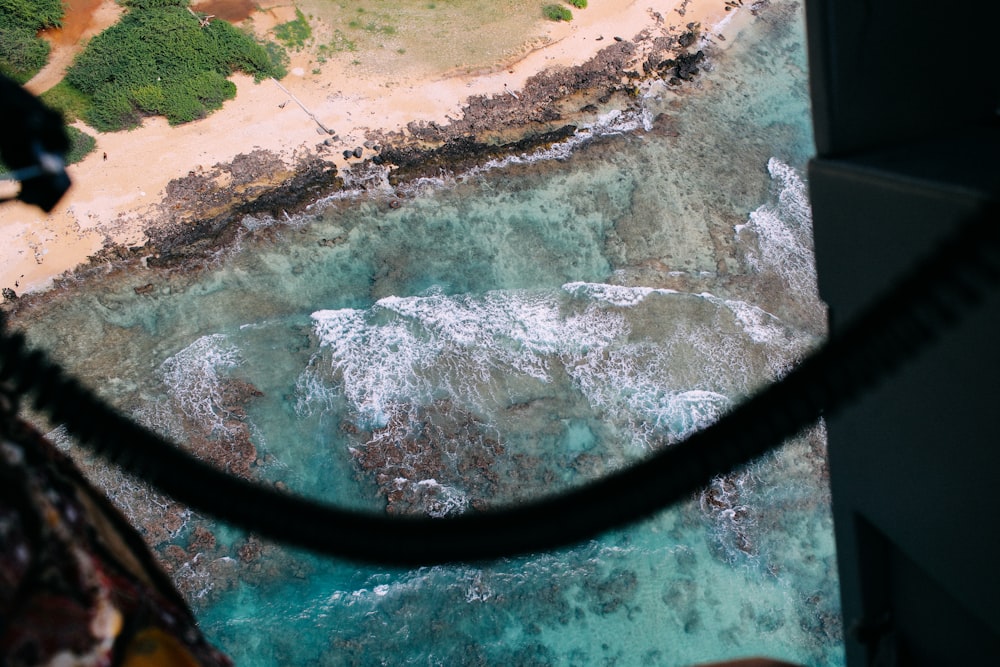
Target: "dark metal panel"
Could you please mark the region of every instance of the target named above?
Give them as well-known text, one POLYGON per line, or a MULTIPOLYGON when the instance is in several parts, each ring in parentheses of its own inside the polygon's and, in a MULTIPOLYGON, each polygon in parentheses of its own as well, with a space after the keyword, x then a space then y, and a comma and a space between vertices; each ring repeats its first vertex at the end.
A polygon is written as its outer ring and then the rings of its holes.
POLYGON ((811 79, 817 151, 820 156, 840 156, 932 136, 951 127, 996 124, 1000 98, 1000 57, 996 51, 1000 4, 991 0, 974 0, 950 3, 924 0, 806 0, 811 79))
MULTIPOLYGON (((819 288, 831 312, 831 330, 836 332, 918 258, 927 254, 985 199, 1000 191, 1000 61, 994 36, 1000 23, 1000 4, 992 0, 949 4, 928 0, 806 0, 815 140, 819 156, 809 166, 819 288)), ((845 629, 858 624, 868 632, 849 633, 845 640, 849 667, 879 664, 919 665, 1000 664, 1000 578, 995 571, 995 556, 1000 550, 1000 492, 1000 423, 996 418, 1000 396, 1000 302, 995 301, 860 405, 828 423, 830 469, 845 629), (893 650, 896 662, 877 662, 875 646, 893 650)))

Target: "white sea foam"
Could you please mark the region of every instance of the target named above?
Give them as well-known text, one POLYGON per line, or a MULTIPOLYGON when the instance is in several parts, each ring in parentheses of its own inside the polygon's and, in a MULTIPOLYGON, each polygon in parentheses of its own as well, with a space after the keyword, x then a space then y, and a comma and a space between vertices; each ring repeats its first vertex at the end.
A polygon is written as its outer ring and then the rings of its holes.
POLYGON ((717 34, 723 32, 730 21, 736 16, 737 12, 732 11, 727 13, 724 17, 712 26, 710 30, 706 31, 703 31, 701 40, 703 44, 707 43, 712 33, 717 34))
POLYGON ((773 271, 783 278, 795 294, 810 299, 816 299, 817 288, 813 244, 811 213, 806 186, 794 169, 774 156, 768 162, 768 170, 778 191, 778 202, 762 205, 750 214, 748 224, 737 226, 737 238, 741 239, 749 230, 756 234, 756 248, 751 247, 747 253, 747 263, 753 269, 759 271, 773 271))
POLYGON ((633 445, 645 447, 662 442, 674 442, 711 423, 729 407, 730 401, 725 395, 713 391, 680 387, 672 376, 670 363, 674 359, 675 345, 662 345, 646 342, 618 346, 591 357, 573 367, 570 372, 576 384, 588 399, 589 403, 610 421, 617 421, 631 437, 633 445))
POLYGON ((560 290, 495 291, 476 296, 434 294, 383 298, 370 308, 317 311, 311 316, 324 361, 307 370, 299 380, 299 389, 314 397, 326 391, 341 391, 363 428, 382 428, 395 416, 410 419, 413 405, 424 405, 443 398, 486 417, 510 401, 503 383, 519 376, 546 383, 568 376, 573 386, 553 391, 578 391, 609 420, 621 424, 638 445, 679 439, 713 421, 730 406, 729 394, 745 392, 755 372, 747 358, 754 351, 746 346, 775 344, 783 331, 771 315, 753 306, 708 295, 684 295, 671 290, 577 282, 564 285, 560 290), (666 329, 672 338, 631 340, 632 318, 647 318, 644 304, 652 296, 671 299, 702 298, 716 307, 705 311, 707 321, 693 324, 678 322, 666 329), (737 322, 744 334, 720 334, 718 317, 737 322))
POLYGON ((755 342, 765 344, 775 343, 787 335, 788 330, 778 317, 748 302, 737 300, 723 299, 706 292, 696 296, 726 308, 731 311, 749 338, 755 342))
POLYGON ((343 180, 346 189, 356 191, 372 191, 393 192, 393 187, 389 182, 389 166, 379 165, 369 161, 349 165, 340 170, 339 174, 343 180))
POLYGON ((536 162, 568 159, 576 148, 598 137, 627 134, 644 126, 648 131, 652 126, 652 119, 640 112, 629 110, 613 110, 601 116, 592 123, 579 126, 574 134, 560 141, 533 151, 489 160, 481 165, 474 167, 460 177, 459 180, 480 175, 495 170, 518 164, 527 164, 536 162))
POLYGON ((731 405, 729 398, 715 392, 696 390, 681 392, 667 391, 663 388, 648 384, 629 394, 625 403, 638 420, 633 424, 642 443, 650 445, 650 439, 662 439, 668 443, 677 442, 715 422, 731 405))
MULTIPOLYGON (((307 209, 311 211, 321 210, 336 201, 353 199, 370 195, 373 191, 385 194, 399 194, 410 197, 429 188, 435 190, 447 188, 459 183, 477 179, 484 174, 511 166, 539 162, 567 160, 582 145, 598 137, 627 134, 641 128, 650 131, 653 126, 654 116, 652 112, 644 108, 637 111, 629 110, 612 110, 590 124, 582 125, 569 137, 544 147, 531 151, 488 160, 457 174, 442 169, 436 177, 421 177, 395 187, 389 184, 390 167, 371 163, 358 164, 342 170, 343 188, 308 205, 307 209)), ((251 220, 246 226, 250 228, 263 227, 275 221, 251 220)), ((303 216, 289 220, 297 223, 303 216)))
POLYGON ((421 510, 432 518, 440 518, 465 512, 469 504, 468 496, 461 490, 448 485, 442 485, 432 478, 418 481, 415 486, 421 500, 421 510))
POLYGON ((158 369, 158 374, 168 389, 170 395, 186 416, 200 424, 210 432, 215 433, 226 432, 220 389, 221 385, 219 371, 236 367, 242 362, 237 349, 226 342, 224 334, 212 334, 198 339, 163 362, 158 369))
POLYGON ((369 310, 318 311, 312 315, 318 340, 329 351, 335 375, 339 376, 345 395, 371 425, 385 425, 395 406, 413 402, 429 402, 434 396, 446 395, 480 410, 488 402, 491 380, 495 375, 519 374, 549 383, 554 365, 573 360, 588 350, 601 349, 627 331, 623 316, 597 308, 562 313, 560 294, 552 291, 496 291, 478 297, 436 295, 416 297, 391 297, 380 300, 369 310))
POLYGON ((279 223, 274 217, 267 215, 263 215, 259 217, 255 215, 247 215, 240 220, 239 224, 248 231, 252 232, 272 227, 279 223))
MULTIPOLYGON (((523 377, 546 383, 568 376, 594 409, 626 429, 638 444, 677 440, 717 419, 730 405, 731 397, 748 392, 763 372, 773 377, 785 369, 800 338, 771 313, 744 301, 720 298, 709 293, 687 295, 668 289, 572 281, 558 290, 491 291, 481 295, 447 295, 437 291, 418 296, 382 298, 370 308, 316 311, 312 317, 323 360, 298 378, 299 395, 310 397, 305 404, 327 410, 336 391, 342 394, 363 428, 383 428, 395 415, 412 417, 413 407, 444 398, 486 417, 511 397, 502 394, 505 379, 523 377), (659 298, 701 298, 716 307, 702 312, 703 321, 671 322, 669 339, 631 339, 633 317, 643 321, 647 300, 655 294, 659 298)), ((747 254, 751 268, 777 272, 799 293, 815 293, 809 209, 802 180, 789 165, 773 158, 768 165, 777 189, 777 202, 759 207, 737 233, 755 232, 747 254)), ((600 133, 641 120, 633 114, 611 114, 601 120, 600 133)), ((574 139, 586 140, 586 131, 574 139)))
POLYGON ((629 110, 619 110, 615 109, 601 116, 592 124, 583 128, 583 132, 588 132, 593 136, 604 136, 629 133, 643 126, 643 119, 642 114, 629 110))
POLYGON ((309 417, 317 413, 328 412, 333 409, 335 400, 338 393, 336 387, 327 382, 323 373, 317 371, 312 365, 318 361, 314 358, 307 369, 298 375, 296 380, 295 391, 295 413, 300 417, 309 417))
POLYGON ((677 294, 677 290, 667 289, 660 289, 644 287, 635 287, 597 283, 572 282, 562 285, 563 290, 577 297, 584 297, 615 306, 633 306, 641 302, 650 294, 677 294))
POLYGON ((482 570, 477 570, 471 577, 466 590, 465 598, 467 603, 480 602, 486 602, 494 597, 495 593, 491 587, 484 581, 482 570))

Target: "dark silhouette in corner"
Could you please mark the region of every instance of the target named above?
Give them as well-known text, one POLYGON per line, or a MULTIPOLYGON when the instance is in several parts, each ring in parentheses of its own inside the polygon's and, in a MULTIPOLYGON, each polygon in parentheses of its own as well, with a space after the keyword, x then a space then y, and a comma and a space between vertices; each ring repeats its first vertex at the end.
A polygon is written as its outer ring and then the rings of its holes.
MULTIPOLYGON (((1000 499, 996 487, 1000 464, 996 419, 998 392, 1000 303, 994 298, 921 357, 855 407, 828 421, 829 459, 848 667, 867 665, 1000 665, 1000 579, 995 561, 1000 548, 1000 499)), ((832 336, 918 257, 934 251, 958 223, 1000 191, 1000 81, 996 40, 1000 3, 984 0, 950 6, 930 0, 806 0, 810 74, 817 155, 809 171, 820 294, 829 306, 832 336)))

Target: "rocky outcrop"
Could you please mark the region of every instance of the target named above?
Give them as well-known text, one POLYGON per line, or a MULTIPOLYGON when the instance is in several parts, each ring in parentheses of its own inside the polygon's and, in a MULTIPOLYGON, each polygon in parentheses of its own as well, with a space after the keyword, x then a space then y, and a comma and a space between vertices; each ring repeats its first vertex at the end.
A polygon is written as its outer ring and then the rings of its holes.
MULTIPOLYGON (((343 158, 352 161, 351 174, 388 170, 388 184, 395 186, 417 178, 464 171, 488 160, 533 151, 572 136, 577 126, 597 120, 601 113, 634 105, 643 79, 665 78, 677 87, 693 80, 703 68, 707 55, 701 50, 690 52, 700 41, 700 25, 690 22, 685 28, 665 27, 662 22, 630 39, 617 38, 588 62, 575 67, 550 69, 529 78, 521 90, 468 98, 459 118, 446 123, 413 123, 400 132, 371 132, 364 144, 344 151, 343 158)), ((93 270, 105 272, 119 266, 141 261, 152 267, 190 266, 191 260, 215 257, 219 249, 232 244, 245 231, 239 223, 248 216, 285 219, 318 199, 344 187, 344 181, 328 156, 330 144, 327 138, 313 149, 297 154, 289 165, 277 155, 261 149, 239 155, 229 163, 196 169, 168 184, 164 199, 146 231, 149 241, 139 247, 108 246, 91 258, 91 266, 78 268, 78 275, 93 270)), ((364 178, 356 179, 352 187, 366 187, 364 178)), ((373 183, 385 183, 381 176, 368 180, 373 183)), ((395 197, 391 205, 401 205, 395 197)))
POLYGON ((566 125, 553 130, 532 135, 504 144, 494 144, 478 141, 471 135, 452 138, 435 147, 423 147, 414 144, 385 147, 379 157, 379 163, 393 166, 389 176, 389 184, 396 185, 416 178, 437 175, 442 171, 461 172, 486 160, 524 153, 564 140, 575 132, 576 126, 566 125))
POLYGON ((448 401, 439 401, 427 407, 414 407, 413 414, 401 412, 391 418, 385 427, 375 430, 365 445, 351 449, 358 467, 374 480, 387 502, 386 511, 392 514, 423 514, 439 516, 463 512, 470 507, 482 510, 495 496, 501 483, 496 463, 506 449, 488 426, 467 412, 455 407, 448 401))
POLYGON ((237 157, 231 163, 217 165, 211 169, 190 172, 187 176, 171 181, 166 188, 166 196, 161 206, 160 222, 148 229, 149 241, 138 253, 148 257, 149 266, 169 266, 187 258, 201 256, 229 243, 235 236, 238 228, 235 224, 248 215, 262 215, 280 218, 297 212, 320 196, 344 186, 336 167, 316 154, 301 155, 290 168, 276 155, 262 149, 237 157))

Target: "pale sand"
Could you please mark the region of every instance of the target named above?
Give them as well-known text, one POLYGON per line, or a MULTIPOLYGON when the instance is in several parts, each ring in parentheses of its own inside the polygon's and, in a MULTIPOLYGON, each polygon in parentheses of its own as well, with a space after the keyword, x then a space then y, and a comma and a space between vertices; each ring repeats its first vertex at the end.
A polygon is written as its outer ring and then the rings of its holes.
POLYGON ((369 130, 397 131, 412 121, 448 122, 448 115, 456 119, 464 102, 474 94, 496 95, 519 90, 530 76, 548 68, 583 64, 618 35, 628 40, 646 28, 658 26, 653 13, 658 11, 667 25, 684 25, 693 21, 729 35, 735 31, 721 0, 592 0, 586 10, 575 10, 571 23, 548 23, 546 44, 517 61, 480 75, 410 77, 402 84, 380 75, 359 76, 347 63, 325 62, 321 80, 302 74, 306 56, 292 57, 291 74, 280 83, 269 80, 256 84, 248 76, 236 75, 237 97, 203 120, 171 128, 163 118, 147 119, 141 128, 127 132, 97 134, 97 149, 83 161, 67 168, 74 184, 55 210, 48 215, 18 202, 0 205, 0 231, 3 239, 0 287, 14 288, 17 293, 47 289, 55 277, 83 263, 106 244, 140 245, 146 241, 143 219, 162 200, 167 182, 201 166, 209 167, 260 147, 290 158, 297 149, 310 149, 326 138, 311 117, 291 99, 285 88, 327 127, 335 130, 340 139, 331 154, 339 157, 343 150, 362 145, 369 130), (684 6, 683 18, 674 10, 684 6))

